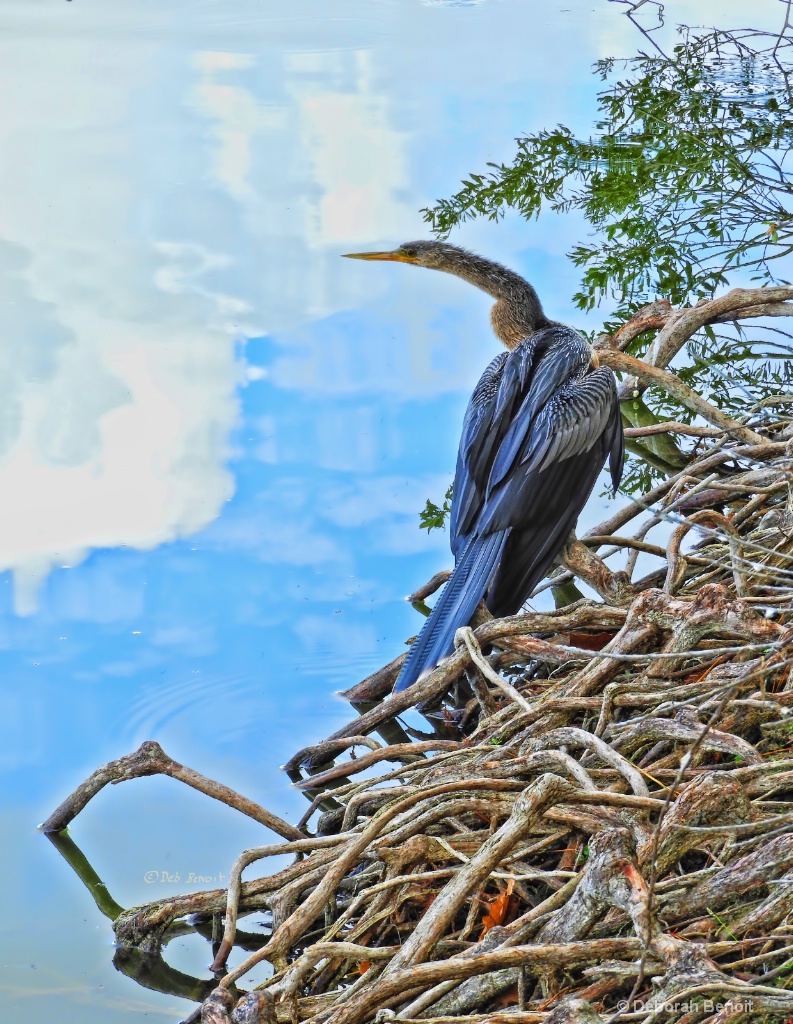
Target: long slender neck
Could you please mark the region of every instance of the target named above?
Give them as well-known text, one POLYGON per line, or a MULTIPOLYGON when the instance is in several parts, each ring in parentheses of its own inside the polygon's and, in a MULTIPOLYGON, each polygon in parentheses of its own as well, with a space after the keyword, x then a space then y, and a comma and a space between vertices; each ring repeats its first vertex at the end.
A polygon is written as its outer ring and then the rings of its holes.
POLYGON ((491 323, 498 338, 510 349, 531 334, 551 324, 544 314, 537 293, 529 283, 517 274, 499 264, 471 254, 466 254, 466 258, 442 268, 467 281, 492 296, 496 301, 491 312, 491 323))

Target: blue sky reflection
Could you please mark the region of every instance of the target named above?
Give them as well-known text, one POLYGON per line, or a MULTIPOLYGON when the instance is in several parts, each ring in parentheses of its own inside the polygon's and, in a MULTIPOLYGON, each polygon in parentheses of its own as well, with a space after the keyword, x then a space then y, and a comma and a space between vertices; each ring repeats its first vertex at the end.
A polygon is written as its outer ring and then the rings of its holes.
MULTIPOLYGON (((272 0, 194 3, 6 0, 0 15, 0 190, 11 198, 0 214, 0 385, 0 653, 0 766, 4 782, 6 990, 21 1019, 133 1020, 145 1012, 173 1021, 188 1004, 139 989, 111 969, 111 930, 69 870, 33 828, 95 766, 156 738, 174 756, 295 819, 304 805, 277 769, 297 747, 322 737, 350 716, 335 694, 396 654, 419 621, 401 597, 449 561, 446 535, 421 533, 416 515, 427 497, 440 498, 451 476, 462 410, 473 383, 497 347, 487 328, 487 300, 458 281, 402 267, 352 264, 338 254, 426 236, 418 210, 488 161, 509 158, 513 136, 562 121, 586 131, 594 105, 593 59, 635 50, 635 31, 611 8, 573 3, 543 11, 517 0, 472 4, 311 0, 288 9, 272 0)), ((151 869, 226 871, 241 847, 263 842, 263 830, 161 778, 103 791, 73 830, 117 900, 130 906, 167 893, 144 879, 151 869)), ((454 239, 517 267, 535 282, 550 315, 590 327, 569 305, 576 278, 564 256, 582 225, 550 219, 470 225, 454 239)), ((207 950, 185 944, 168 951, 174 965, 206 977, 207 950)), ((699 19, 741 8, 721 3, 696 4, 699 19)), ((668 2, 669 24, 691 10, 668 2)), ((597 498, 588 515, 600 519, 605 503, 597 498)))

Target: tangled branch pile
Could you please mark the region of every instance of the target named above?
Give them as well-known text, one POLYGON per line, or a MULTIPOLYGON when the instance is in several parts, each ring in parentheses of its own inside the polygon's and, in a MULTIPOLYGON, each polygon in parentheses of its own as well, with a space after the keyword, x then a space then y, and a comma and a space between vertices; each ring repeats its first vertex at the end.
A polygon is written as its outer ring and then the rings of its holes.
MULTIPOLYGON (((325 742, 301 751, 285 767, 314 801, 297 829, 169 760, 155 744, 99 770, 46 824, 57 831, 107 782, 163 770, 266 822, 288 841, 244 852, 232 870, 230 889, 180 896, 123 912, 114 923, 120 945, 156 951, 187 914, 226 922, 213 967, 219 981, 199 1011, 206 1022, 309 1021, 313 1024, 355 1024, 393 1019, 449 1024, 475 1019, 516 1024, 605 1021, 782 1022, 793 1016, 793 842, 793 505, 790 486, 793 427, 780 400, 749 425, 733 422, 697 398, 713 428, 664 425, 702 438, 688 466, 565 550, 567 568, 600 594, 547 613, 530 612, 460 630, 456 652, 409 690, 387 698, 401 658, 346 693, 364 713, 325 742), (271 933, 263 946, 225 974, 239 916, 264 909, 272 915, 271 933), (242 883, 242 871, 265 857, 295 854, 288 868, 242 883), (414 704, 438 726, 428 739, 396 720, 414 704), (639 552, 663 558, 661 570, 633 579, 639 552), (665 548, 645 541, 650 526, 667 520, 673 525, 665 548), (259 965, 261 986, 243 994, 234 985, 259 965), (608 551, 628 553, 623 570, 607 568, 608 551), (634 537, 618 532, 637 516, 644 516, 634 537), (370 738, 378 729, 388 746, 370 738)), ((638 377, 677 379, 660 367, 630 359, 611 343, 602 353, 638 377)))

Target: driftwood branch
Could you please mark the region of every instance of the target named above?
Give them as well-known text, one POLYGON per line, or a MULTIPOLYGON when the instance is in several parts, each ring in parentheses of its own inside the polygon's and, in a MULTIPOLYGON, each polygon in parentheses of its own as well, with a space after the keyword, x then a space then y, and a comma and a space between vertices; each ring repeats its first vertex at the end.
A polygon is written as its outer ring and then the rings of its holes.
POLYGON ((288 839, 305 838, 297 829, 253 801, 181 764, 168 756, 156 742, 146 740, 137 751, 109 763, 99 768, 66 799, 41 826, 43 831, 49 833, 64 830, 96 794, 107 785, 156 774, 168 775, 203 793, 228 805, 265 825, 277 834, 288 839))
POLYGON ((705 400, 675 375, 670 372, 618 351, 604 348, 597 353, 601 364, 628 374, 641 384, 646 386, 653 385, 659 387, 687 408, 716 427, 727 432, 747 444, 761 444, 764 439, 755 431, 742 425, 705 400))

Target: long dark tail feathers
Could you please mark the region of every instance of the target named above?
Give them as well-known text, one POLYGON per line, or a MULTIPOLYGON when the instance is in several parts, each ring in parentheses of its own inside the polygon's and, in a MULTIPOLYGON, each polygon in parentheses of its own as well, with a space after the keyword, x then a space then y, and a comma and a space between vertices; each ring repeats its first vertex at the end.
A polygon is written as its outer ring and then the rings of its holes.
POLYGON ((411 647, 394 687, 394 692, 400 692, 409 687, 453 650, 456 629, 468 624, 479 602, 484 595, 500 559, 509 531, 501 531, 482 538, 471 539, 461 554, 456 566, 417 639, 411 647))

